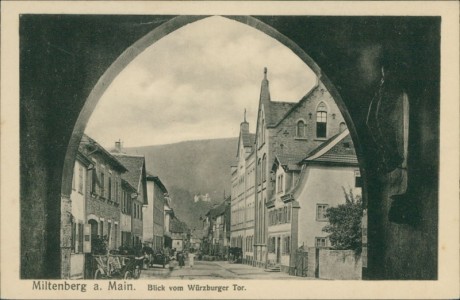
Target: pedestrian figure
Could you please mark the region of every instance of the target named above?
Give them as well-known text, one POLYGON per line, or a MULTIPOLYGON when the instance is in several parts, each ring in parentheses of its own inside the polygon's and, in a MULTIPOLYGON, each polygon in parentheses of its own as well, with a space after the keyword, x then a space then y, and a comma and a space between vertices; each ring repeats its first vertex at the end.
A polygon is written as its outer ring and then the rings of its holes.
POLYGON ((178 255, 178 259, 180 268, 183 268, 181 267, 185 266, 185 257, 183 253, 181 252, 179 252, 178 255))
POLYGON ((192 268, 194 264, 194 259, 195 255, 192 251, 188 254, 189 264, 190 268, 192 268))

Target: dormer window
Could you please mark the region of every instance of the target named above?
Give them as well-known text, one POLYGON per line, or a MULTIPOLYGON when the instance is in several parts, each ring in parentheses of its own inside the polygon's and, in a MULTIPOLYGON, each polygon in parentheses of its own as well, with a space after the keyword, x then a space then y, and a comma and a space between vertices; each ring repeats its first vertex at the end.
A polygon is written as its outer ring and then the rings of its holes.
POLYGON ((297 134, 296 134, 298 138, 305 138, 306 135, 305 130, 305 122, 303 120, 299 120, 297 123, 297 134))
POLYGON ((277 189, 278 193, 282 193, 283 192, 284 174, 280 174, 279 176, 278 174, 277 183, 277 189))
POLYGON ((316 128, 317 126, 316 134, 317 138, 326 138, 327 134, 327 109, 326 105, 322 102, 318 105, 316 116, 316 128))

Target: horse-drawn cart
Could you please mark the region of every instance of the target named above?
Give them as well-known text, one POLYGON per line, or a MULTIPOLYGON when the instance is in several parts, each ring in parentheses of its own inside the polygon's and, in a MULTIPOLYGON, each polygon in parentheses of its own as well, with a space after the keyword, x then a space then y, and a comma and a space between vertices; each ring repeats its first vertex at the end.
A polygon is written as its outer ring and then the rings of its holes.
POLYGON ((105 255, 92 255, 97 264, 97 268, 94 273, 94 279, 109 279, 113 278, 122 279, 138 279, 141 273, 143 261, 145 258, 144 256, 140 257, 131 256, 125 255, 116 255, 109 254, 105 255))

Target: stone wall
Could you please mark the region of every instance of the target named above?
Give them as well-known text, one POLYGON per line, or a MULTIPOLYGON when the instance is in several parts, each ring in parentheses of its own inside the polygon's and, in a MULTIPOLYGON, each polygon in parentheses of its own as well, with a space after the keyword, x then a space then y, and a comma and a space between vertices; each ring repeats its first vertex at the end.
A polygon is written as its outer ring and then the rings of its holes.
POLYGON ((319 278, 326 279, 356 280, 360 280, 362 277, 362 263, 361 256, 355 254, 354 250, 335 250, 319 249, 319 278))
MULTIPOLYGON (((368 207, 368 263, 366 279, 437 279, 438 261, 438 226, 440 71, 440 17, 323 17, 259 16, 255 18, 244 16, 232 16, 231 18, 271 34, 274 38, 291 47, 317 73, 333 96, 339 100, 338 105, 347 123, 362 163, 362 175, 365 182, 364 199, 368 207), (409 174, 412 187, 409 199, 412 208, 417 209, 419 215, 417 224, 398 224, 388 221, 388 211, 392 204, 393 184, 385 174, 380 173, 375 162, 377 148, 369 134, 365 122, 369 104, 381 79, 382 67, 396 75, 396 80, 407 93, 410 103, 409 174)), ((61 209, 61 194, 70 195, 72 175, 72 168, 82 134, 98 98, 111 81, 137 53, 168 33, 205 16, 182 16, 163 27, 174 16, 23 15, 20 19, 20 193, 21 219, 21 278, 61 278, 61 243, 60 239, 61 209), (155 29, 159 29, 144 40, 139 39, 155 29), (118 62, 101 78, 118 57, 118 62), (132 45, 128 54, 119 56, 132 45), (73 55, 60 49, 70 49, 73 55)))

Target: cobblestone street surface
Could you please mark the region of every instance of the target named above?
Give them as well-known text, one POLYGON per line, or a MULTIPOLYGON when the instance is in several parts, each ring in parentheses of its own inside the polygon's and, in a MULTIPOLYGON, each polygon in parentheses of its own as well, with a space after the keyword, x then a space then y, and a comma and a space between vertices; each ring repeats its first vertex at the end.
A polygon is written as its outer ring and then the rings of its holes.
POLYGON ((170 279, 272 279, 278 279, 282 280, 286 279, 297 280, 311 280, 316 278, 300 277, 291 276, 286 273, 280 272, 267 272, 263 269, 242 264, 232 264, 225 261, 197 261, 191 269, 186 262, 186 266, 182 268, 176 267, 171 272, 167 265, 164 269, 160 267, 151 268, 142 271, 140 280, 153 278, 170 279))

